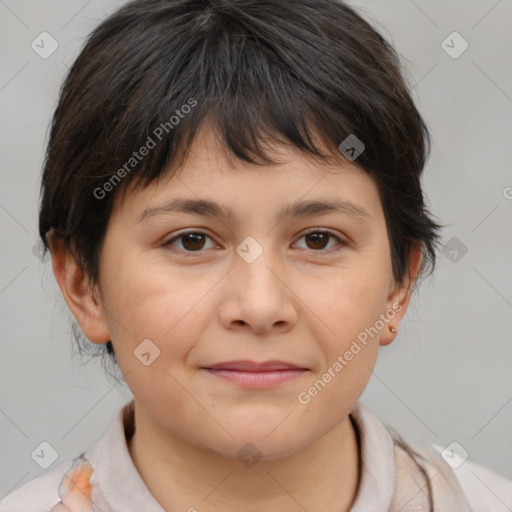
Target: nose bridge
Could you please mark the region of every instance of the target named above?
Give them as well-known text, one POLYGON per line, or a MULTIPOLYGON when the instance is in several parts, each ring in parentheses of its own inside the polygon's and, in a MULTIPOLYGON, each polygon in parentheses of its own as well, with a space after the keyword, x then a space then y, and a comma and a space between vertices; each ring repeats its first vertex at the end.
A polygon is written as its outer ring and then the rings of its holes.
POLYGON ((236 251, 238 257, 235 264, 235 271, 241 275, 242 283, 245 287, 260 288, 262 292, 273 292, 277 293, 281 283, 275 274, 276 269, 280 267, 276 253, 271 243, 271 237, 258 237, 248 236, 237 246, 236 251))
POLYGON ((283 274, 278 251, 274 250, 270 237, 257 238, 249 236, 236 247, 237 254, 231 273, 232 278, 226 296, 227 300, 222 308, 222 317, 226 325, 250 325, 255 331, 264 332, 275 326, 291 328, 296 319, 296 312, 290 299, 290 292, 285 284, 286 280, 283 274))

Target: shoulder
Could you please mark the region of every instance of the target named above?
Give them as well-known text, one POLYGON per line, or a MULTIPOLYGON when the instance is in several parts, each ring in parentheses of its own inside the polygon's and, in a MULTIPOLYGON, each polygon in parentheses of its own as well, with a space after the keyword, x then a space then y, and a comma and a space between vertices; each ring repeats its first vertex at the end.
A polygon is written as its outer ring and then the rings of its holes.
POLYGON ((10 493, 0 501, 0 512, 58 512, 71 510, 64 505, 86 505, 86 508, 80 508, 80 510, 88 510, 87 505, 91 506, 92 488, 90 481, 92 474, 92 468, 84 453, 80 455, 63 462, 39 476, 27 482, 10 493))
MULTIPOLYGON (((512 509, 512 481, 482 465, 466 460, 457 467, 453 468, 446 464, 456 477, 473 512, 510 512, 512 509)), ((438 453, 443 449, 434 445, 432 445, 438 453)))
MULTIPOLYGON (((512 481, 479 464, 463 459, 454 460, 454 454, 452 450, 448 453, 436 444, 422 445, 408 443, 409 445, 419 457, 415 459, 425 470, 432 487, 435 510, 466 510, 470 512, 510 512, 512 508, 512 481)), ((410 462, 406 462, 407 455, 401 448, 397 447, 397 466, 402 465, 410 470, 410 462)), ((426 486, 417 481, 418 488, 426 486)))
POLYGON ((133 400, 120 409, 112 420, 103 437, 94 442, 77 456, 68 459, 53 467, 49 468, 46 472, 22 485, 0 500, 0 512, 93 512, 93 501, 97 510, 109 510, 104 497, 100 482, 108 478, 116 479, 119 468, 115 466, 121 461, 125 463, 131 459, 126 447, 125 433, 127 429, 133 429, 133 400))

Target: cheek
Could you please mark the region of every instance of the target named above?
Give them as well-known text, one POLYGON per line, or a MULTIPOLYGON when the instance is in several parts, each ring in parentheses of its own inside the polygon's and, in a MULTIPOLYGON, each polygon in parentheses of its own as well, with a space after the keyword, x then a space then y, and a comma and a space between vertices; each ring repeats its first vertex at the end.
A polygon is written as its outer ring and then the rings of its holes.
POLYGON ((378 356, 379 342, 379 330, 374 327, 385 307, 386 289, 383 278, 369 272, 355 272, 340 273, 321 287, 317 287, 312 301, 308 305, 312 310, 305 309, 304 313, 310 320, 310 328, 313 337, 322 347, 322 364, 302 390, 303 401, 298 400, 309 420, 315 423, 333 426, 343 418, 344 411, 351 409, 364 391, 369 381, 378 356), (312 316, 311 310, 317 314, 312 316), (336 403, 340 407, 332 407, 336 403))
POLYGON ((176 294, 173 288, 164 285, 161 280, 157 283, 147 279, 143 283, 130 279, 122 286, 126 294, 117 304, 116 309, 118 316, 112 323, 115 331, 114 348, 120 368, 133 395, 149 409, 157 411, 164 401, 174 413, 191 414, 189 408, 193 407, 186 392, 183 387, 187 380, 184 367, 188 355, 201 335, 200 311, 193 308, 200 298, 190 294, 176 294), (121 319, 123 327, 118 326, 117 319, 121 319))
POLYGON ((324 335, 333 340, 333 348, 340 349, 365 329, 373 325, 385 309, 388 292, 388 275, 377 267, 368 266, 343 269, 336 273, 331 274, 327 279, 316 282, 312 287, 311 282, 304 284, 304 296, 310 298, 304 302, 317 316, 324 335))
POLYGON ((151 343, 145 342, 150 350, 160 351, 159 358, 154 361, 165 362, 165 367, 172 367, 173 362, 182 360, 198 338, 206 314, 202 309, 202 299, 213 285, 207 278, 183 280, 178 274, 142 265, 130 265, 125 261, 120 261, 115 272, 110 275, 107 298, 108 306, 107 316, 115 351, 120 365, 124 365, 123 370, 138 366, 139 362, 133 355, 143 341, 149 339, 157 348, 152 347, 151 343))

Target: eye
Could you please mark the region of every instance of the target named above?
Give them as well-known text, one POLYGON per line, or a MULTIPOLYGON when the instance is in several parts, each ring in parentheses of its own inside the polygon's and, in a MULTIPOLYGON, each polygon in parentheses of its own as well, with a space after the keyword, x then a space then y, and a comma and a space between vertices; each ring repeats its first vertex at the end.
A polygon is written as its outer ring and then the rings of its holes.
MULTIPOLYGON (((196 253, 203 252, 202 249, 208 249, 205 245, 205 240, 209 239, 213 241, 210 236, 203 232, 199 231, 181 232, 164 243, 164 246, 172 246, 186 253, 196 253), (175 242, 180 242, 181 247, 176 247, 175 242)), ((307 239, 307 247, 304 248, 319 252, 326 249, 329 239, 336 241, 339 249, 348 246, 348 243, 344 242, 340 237, 329 231, 314 229, 302 235, 300 239, 307 239)))
POLYGON ((191 231, 187 232, 183 232, 175 236, 167 241, 164 245, 167 246, 173 246, 174 242, 181 240, 182 247, 180 249, 186 252, 201 252, 201 249, 204 248, 206 238, 212 239, 206 234, 202 232, 196 231, 191 231))
POLYGON ((338 242, 339 247, 337 248, 340 249, 344 247, 349 245, 332 232, 322 230, 314 229, 302 235, 301 239, 306 238, 308 247, 305 249, 310 249, 316 251, 320 251, 323 249, 325 249, 329 239, 333 239, 338 242))

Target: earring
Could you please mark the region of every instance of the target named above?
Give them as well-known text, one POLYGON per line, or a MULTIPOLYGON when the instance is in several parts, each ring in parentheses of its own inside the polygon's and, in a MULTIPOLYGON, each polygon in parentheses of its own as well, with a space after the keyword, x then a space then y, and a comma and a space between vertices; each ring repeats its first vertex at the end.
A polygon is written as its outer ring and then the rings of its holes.
POLYGON ((390 326, 390 331, 393 333, 397 333, 397 331, 394 327, 390 326))

